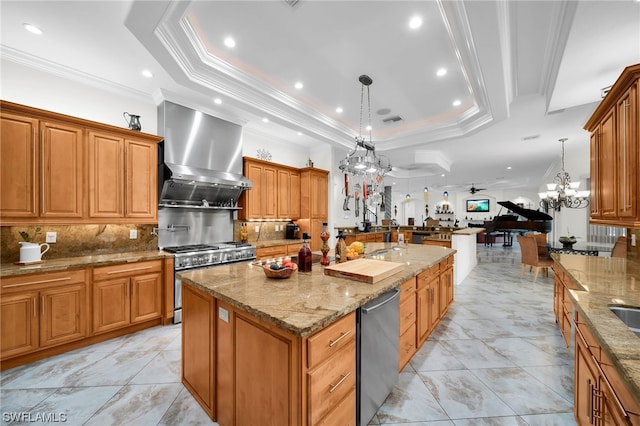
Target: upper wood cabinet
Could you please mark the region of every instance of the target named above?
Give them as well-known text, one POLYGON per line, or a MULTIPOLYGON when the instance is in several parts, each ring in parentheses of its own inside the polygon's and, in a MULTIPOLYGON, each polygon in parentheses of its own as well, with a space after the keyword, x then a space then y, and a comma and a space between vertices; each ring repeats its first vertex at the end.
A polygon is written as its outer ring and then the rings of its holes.
POLYGON ((584 126, 591 134, 590 142, 591 158, 591 223, 636 228, 640 228, 640 205, 638 201, 640 194, 640 171, 640 151, 638 147, 640 140, 640 92, 639 87, 640 63, 626 68, 584 126))
POLYGON ((2 135, 0 140, 2 159, 2 185, 0 218, 80 218, 83 214, 83 131, 81 127, 48 121, 41 121, 36 118, 9 113, 2 111, 1 116, 2 135))
POLYGON ((328 214, 328 171, 314 168, 305 168, 301 170, 301 217, 306 218, 327 220, 328 214))
POLYGON ((157 174, 156 170, 157 154, 157 147, 156 143, 141 140, 125 138, 113 134, 90 131, 88 136, 89 152, 88 160, 89 180, 89 218, 117 218, 148 219, 153 222, 157 221, 157 174))
POLYGON ((31 223, 125 223, 134 219, 138 223, 157 223, 157 143, 163 138, 11 103, 0 100, 1 113, 0 166, 2 189, 0 196, 0 215, 3 225, 31 223))
POLYGON ((244 175, 252 182, 253 186, 250 190, 244 191, 239 200, 239 205, 242 209, 238 214, 240 220, 256 219, 298 219, 300 215, 300 174, 298 169, 261 160, 244 157, 244 175))

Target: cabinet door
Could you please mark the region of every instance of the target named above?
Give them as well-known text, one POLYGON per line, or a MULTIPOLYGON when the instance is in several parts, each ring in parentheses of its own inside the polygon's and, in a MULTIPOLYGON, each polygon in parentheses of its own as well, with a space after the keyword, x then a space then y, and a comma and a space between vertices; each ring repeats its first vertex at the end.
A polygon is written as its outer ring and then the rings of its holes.
POLYGON ((89 216, 93 218, 115 218, 122 217, 124 212, 124 199, 123 188, 124 170, 123 139, 112 135, 89 132, 89 152, 88 159, 89 181, 89 216))
POLYGON ((38 348, 38 319, 37 304, 38 292, 26 292, 17 294, 3 295, 0 299, 0 336, 1 346, 0 350, 2 359, 33 351, 38 348))
POLYGON ((131 323, 146 321, 150 319, 156 318, 161 316, 162 300, 162 285, 161 274, 157 273, 131 277, 131 323))
POLYGON ((599 150, 598 168, 599 186, 599 208, 603 218, 615 218, 617 214, 616 189, 617 176, 615 146, 615 120, 614 109, 605 118, 600 127, 600 131, 598 140, 599 150))
POLYGON ((311 239, 310 240, 309 245, 312 251, 319 251, 322 245, 322 241, 320 238, 320 234, 322 231, 323 224, 323 220, 310 220, 310 235, 311 239))
POLYGON ((313 193, 311 197, 311 217, 313 218, 322 219, 328 217, 328 177, 323 173, 311 173, 311 189, 313 193))
POLYGON ((600 207, 600 192, 599 161, 599 146, 598 142, 599 138, 599 131, 597 130, 591 134, 590 139, 590 215, 591 219, 602 219, 602 213, 600 207))
POLYGON ((595 397, 599 392, 595 363, 586 345, 576 332, 575 345, 575 362, 574 385, 574 413, 578 424, 583 425, 589 425, 594 424, 595 417, 594 416, 597 412, 601 412, 600 398, 595 397))
POLYGON ((125 216, 130 218, 143 219, 153 222, 157 221, 157 144, 132 140, 125 140, 125 147, 126 169, 126 187, 125 216))
POLYGON ((40 346, 45 347, 80 339, 87 336, 88 322, 88 308, 89 304, 87 287, 87 283, 81 283, 47 289, 40 292, 40 346))
POLYGON ((2 191, 0 191, 0 217, 33 218, 38 217, 39 171, 38 163, 39 153, 39 147, 36 140, 39 127, 38 120, 31 118, 5 113, 0 113, 0 177, 2 184, 2 191))
POLYGON ((278 211, 277 216, 280 218, 290 218, 291 208, 291 198, 290 191, 291 181, 290 174, 288 170, 277 170, 277 209, 278 211))
POLYGON ((617 103, 617 114, 618 132, 616 152, 617 152, 617 201, 618 205, 617 214, 619 218, 635 220, 640 214, 637 208, 638 172, 638 133, 637 110, 638 106, 636 102, 638 84, 636 83, 629 89, 617 103))
POLYGON ((250 163, 245 163, 245 176, 252 182, 253 186, 251 190, 244 191, 245 195, 244 217, 247 219, 256 219, 262 217, 262 193, 264 189, 262 181, 262 166, 250 163))
POLYGON ((290 174, 290 186, 289 190, 290 196, 290 218, 294 220, 299 219, 301 215, 300 198, 300 176, 299 172, 295 172, 291 171, 290 174))
POLYGON ((93 289, 93 329, 95 333, 103 332, 123 327, 130 324, 130 278, 120 278, 117 279, 99 282, 94 282, 93 289))
POLYGON ((262 195, 264 200, 262 216, 264 218, 278 218, 277 199, 278 188, 277 183, 278 181, 277 170, 273 167, 264 166, 263 171, 263 179, 264 189, 262 195))
POLYGON ((82 128, 53 122, 41 122, 41 189, 42 193, 41 212, 41 217, 79 218, 83 217, 83 199, 84 175, 83 170, 84 160, 83 156, 84 132, 82 128))
POLYGON ((436 277, 431 280, 429 284, 430 292, 430 302, 431 306, 430 311, 430 318, 431 326, 435 325, 440 317, 440 277, 436 277))
POLYGON ((418 348, 426 338, 431 327, 431 316, 430 309, 431 305, 430 298, 430 290, 429 285, 418 283, 417 298, 417 303, 416 307, 417 311, 417 328, 418 348))

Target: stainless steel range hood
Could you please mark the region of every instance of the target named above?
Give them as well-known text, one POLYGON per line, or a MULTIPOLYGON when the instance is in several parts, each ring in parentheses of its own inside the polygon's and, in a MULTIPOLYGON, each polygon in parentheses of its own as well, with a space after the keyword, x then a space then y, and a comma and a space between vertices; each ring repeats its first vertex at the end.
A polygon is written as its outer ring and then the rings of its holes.
POLYGON ((252 183, 242 175, 242 127, 235 124, 165 100, 158 108, 158 125, 165 138, 160 150, 163 162, 159 172, 160 189, 159 202, 160 207, 185 207, 211 209, 236 209, 238 199, 243 191, 252 187, 252 183))

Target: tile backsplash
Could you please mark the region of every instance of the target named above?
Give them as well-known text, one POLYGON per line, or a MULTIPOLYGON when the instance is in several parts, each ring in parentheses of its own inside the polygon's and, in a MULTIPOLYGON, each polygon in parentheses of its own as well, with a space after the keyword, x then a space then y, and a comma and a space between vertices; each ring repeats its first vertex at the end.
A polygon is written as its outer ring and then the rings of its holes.
POLYGON ((278 240, 285 239, 285 233, 286 225, 290 221, 244 221, 236 220, 234 223, 234 241, 241 241, 241 228, 243 223, 247 223, 248 235, 248 243, 254 243, 260 241, 278 240))
POLYGON ((42 258, 49 259, 88 255, 154 250, 158 249, 157 237, 150 234, 156 225, 116 224, 108 224, 106 225, 40 225, 6 226, 0 227, 0 262, 5 263, 11 263, 19 261, 19 253, 20 247, 19 242, 24 240, 19 232, 24 231, 33 237, 38 226, 42 229, 39 233, 32 242, 40 244, 45 242, 46 232, 57 232, 57 243, 51 243, 49 251, 42 258), (137 239, 130 239, 130 230, 137 230, 137 239))

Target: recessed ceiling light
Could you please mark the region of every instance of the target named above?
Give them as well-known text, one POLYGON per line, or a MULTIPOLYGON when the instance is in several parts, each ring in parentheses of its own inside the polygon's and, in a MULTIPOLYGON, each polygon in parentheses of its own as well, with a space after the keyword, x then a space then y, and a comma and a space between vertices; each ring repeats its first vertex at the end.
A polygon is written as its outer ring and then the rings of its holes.
POLYGON ((414 16, 410 19, 409 23, 409 27, 412 29, 416 29, 420 27, 422 25, 423 21, 421 17, 419 16, 414 16))
POLYGON ((459 106, 461 105, 461 101, 459 100, 454 100, 453 105, 454 106, 459 106))
POLYGON ((302 136, 304 134, 301 132, 297 132, 298 137, 299 136, 302 136))
POLYGON ((341 107, 337 107, 336 110, 337 113, 341 113, 343 112, 343 108, 341 107))
POLYGON ((447 69, 445 68, 441 68, 437 70, 436 75, 439 77, 441 77, 447 74, 447 69))
POLYGON ((23 23, 23 27, 28 31, 34 34, 39 35, 43 34, 43 31, 39 28, 34 25, 27 23, 23 23))
POLYGON ((511 170, 512 168, 513 167, 509 166, 508 165, 507 170, 511 170))
POLYGON ((372 130, 372 126, 371 125, 367 125, 365 129, 368 131, 371 131, 372 130))
POLYGON ((150 70, 144 69, 146 70, 142 70, 141 74, 145 77, 148 78, 152 78, 153 76, 152 72, 150 70))
POLYGON ((222 104, 222 100, 219 98, 215 98, 214 101, 214 103, 218 105, 222 104))
POLYGON ((269 122, 269 119, 265 117, 266 118, 262 118, 262 122, 267 123, 269 122))
POLYGON ((236 42, 235 41, 232 37, 226 37, 224 40, 224 45, 230 48, 234 48, 236 46, 236 42))
POLYGON ((442 175, 441 173, 441 177, 445 177, 445 176, 444 172, 442 175))
POLYGON ((301 90, 303 87, 303 83, 301 82, 296 82, 294 86, 296 89, 301 90))

